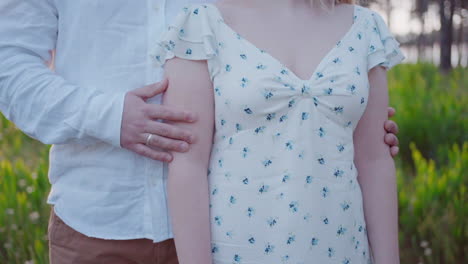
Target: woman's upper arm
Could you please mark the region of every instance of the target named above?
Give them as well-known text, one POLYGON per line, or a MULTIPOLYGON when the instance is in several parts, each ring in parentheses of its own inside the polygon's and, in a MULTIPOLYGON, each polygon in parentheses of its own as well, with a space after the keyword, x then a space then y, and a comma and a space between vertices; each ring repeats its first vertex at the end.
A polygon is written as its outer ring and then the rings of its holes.
POLYGON ((165 70, 166 76, 169 80, 169 86, 163 97, 163 104, 190 111, 198 116, 197 121, 192 123, 173 122, 172 124, 191 131, 196 138, 195 143, 192 144, 189 151, 185 153, 173 153, 174 159, 173 163, 183 160, 191 162, 199 162, 200 164, 207 165, 212 145, 213 132, 214 128, 214 106, 213 85, 209 74, 206 60, 186 60, 178 58, 174 58, 166 62, 165 70))
POLYGON ((387 71, 384 67, 378 66, 371 68, 368 74, 369 78, 369 95, 367 107, 354 132, 355 152, 355 158, 357 162, 362 161, 366 161, 390 157, 387 144, 386 146, 384 139, 385 134, 384 123, 388 118, 387 110, 389 97, 388 92, 387 78, 386 75, 387 71))

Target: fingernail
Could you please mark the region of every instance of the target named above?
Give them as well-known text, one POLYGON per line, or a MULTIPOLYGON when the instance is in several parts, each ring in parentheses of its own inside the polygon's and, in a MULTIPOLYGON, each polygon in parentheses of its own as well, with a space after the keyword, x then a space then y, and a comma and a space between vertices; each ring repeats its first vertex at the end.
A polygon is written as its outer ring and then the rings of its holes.
POLYGON ((197 138, 193 135, 189 136, 189 139, 190 143, 194 143, 196 139, 197 138))
POLYGON ((182 142, 184 143, 180 143, 179 148, 181 151, 185 151, 188 150, 189 146, 186 142, 182 142))

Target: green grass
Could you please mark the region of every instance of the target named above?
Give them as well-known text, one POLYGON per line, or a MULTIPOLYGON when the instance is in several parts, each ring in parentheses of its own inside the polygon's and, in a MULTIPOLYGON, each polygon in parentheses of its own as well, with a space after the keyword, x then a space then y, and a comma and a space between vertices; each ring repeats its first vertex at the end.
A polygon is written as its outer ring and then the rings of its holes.
MULTIPOLYGON (((389 75, 391 105, 397 109, 396 120, 400 127, 401 152, 396 161, 399 193, 399 211, 401 263, 447 264, 452 263, 468 263, 467 228, 466 216, 468 212, 467 190, 468 182, 468 126, 467 122, 468 88, 468 70, 459 68, 447 76, 440 75, 435 66, 428 64, 398 65, 389 75)), ((50 187, 47 179, 48 157, 49 148, 29 138, 17 130, 13 125, 0 115, 0 264, 22 264, 32 260, 35 264, 48 263, 46 231, 50 208, 45 202, 50 187)))

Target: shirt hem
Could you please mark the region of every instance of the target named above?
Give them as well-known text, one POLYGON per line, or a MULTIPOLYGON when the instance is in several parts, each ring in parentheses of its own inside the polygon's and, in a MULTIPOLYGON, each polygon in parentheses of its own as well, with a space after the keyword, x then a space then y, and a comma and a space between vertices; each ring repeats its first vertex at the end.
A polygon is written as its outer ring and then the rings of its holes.
POLYGON ((50 202, 48 202, 49 204, 53 206, 54 213, 68 226, 78 232, 88 237, 93 238, 108 240, 126 240, 143 239, 147 239, 151 240, 155 243, 157 243, 170 239, 174 237, 169 234, 165 236, 158 237, 154 237, 150 235, 127 235, 105 234, 100 234, 93 232, 84 232, 83 229, 71 223, 71 221, 65 217, 59 212, 57 210, 54 203, 50 202))

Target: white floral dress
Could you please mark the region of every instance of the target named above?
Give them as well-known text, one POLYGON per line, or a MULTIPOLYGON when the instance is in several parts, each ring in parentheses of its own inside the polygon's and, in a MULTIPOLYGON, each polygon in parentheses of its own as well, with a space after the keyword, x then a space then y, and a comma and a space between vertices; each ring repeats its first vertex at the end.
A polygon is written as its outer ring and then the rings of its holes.
POLYGON ((213 259, 216 264, 334 263, 345 264, 370 263, 371 259, 364 217, 361 190, 357 180, 357 171, 353 161, 353 132, 366 107, 369 89, 368 70, 378 64, 390 68, 405 58, 399 49, 399 44, 390 33, 381 16, 365 7, 354 6, 354 22, 349 30, 321 61, 310 79, 302 80, 272 56, 256 47, 225 24, 218 8, 210 4, 200 4, 186 7, 156 46, 152 55, 158 66, 175 56, 191 60, 207 60, 214 88, 216 128, 209 172, 213 259))

